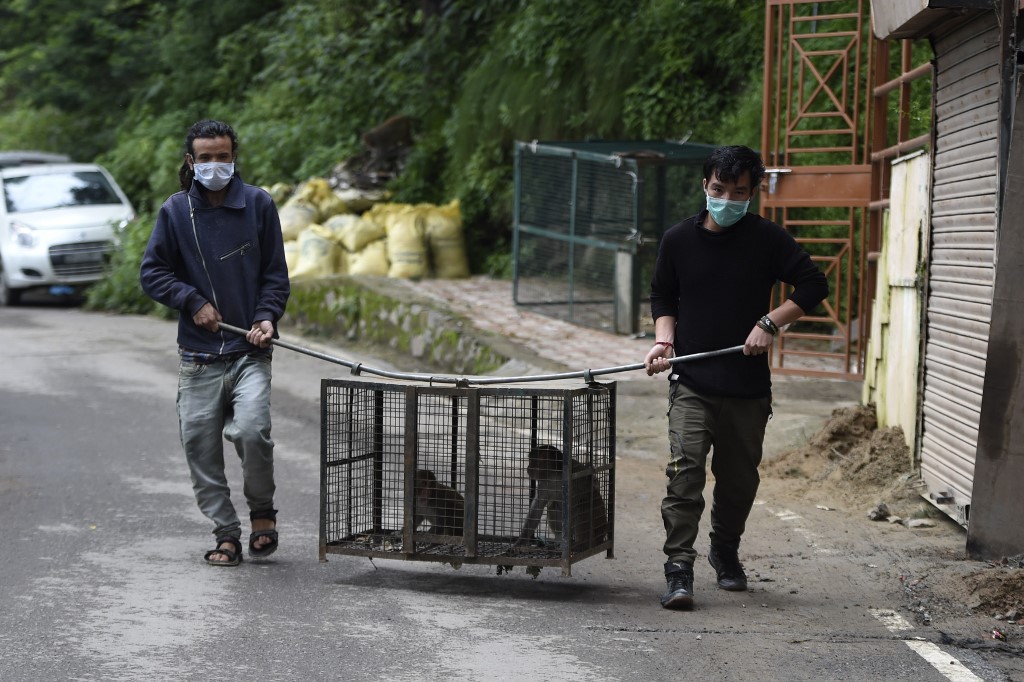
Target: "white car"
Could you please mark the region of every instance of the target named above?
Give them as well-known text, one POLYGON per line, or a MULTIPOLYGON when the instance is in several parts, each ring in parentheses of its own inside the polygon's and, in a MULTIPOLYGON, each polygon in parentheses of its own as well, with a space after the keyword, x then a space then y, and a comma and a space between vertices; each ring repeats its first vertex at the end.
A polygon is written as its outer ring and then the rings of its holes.
POLYGON ((73 164, 35 163, 0 168, 0 306, 17 305, 24 291, 35 288, 79 289, 102 278, 106 272, 111 253, 120 246, 120 233, 134 217, 134 211, 125 194, 106 170, 97 164, 73 164))

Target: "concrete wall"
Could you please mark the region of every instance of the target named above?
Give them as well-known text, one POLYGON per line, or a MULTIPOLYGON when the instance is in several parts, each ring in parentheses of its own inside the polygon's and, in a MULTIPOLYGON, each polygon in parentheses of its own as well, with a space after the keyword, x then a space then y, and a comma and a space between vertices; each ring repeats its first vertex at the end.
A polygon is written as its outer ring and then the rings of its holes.
MULTIPOLYGON (((387 278, 334 276, 292 283, 292 292, 281 327, 290 328, 306 336, 343 339, 352 344, 365 347, 374 356, 389 360, 403 372, 442 372, 447 374, 470 375, 490 373, 505 365, 514 355, 502 339, 481 333, 454 311, 446 311, 435 302, 411 298, 407 289, 394 286, 387 278)), ((355 361, 359 358, 344 358, 355 361)))

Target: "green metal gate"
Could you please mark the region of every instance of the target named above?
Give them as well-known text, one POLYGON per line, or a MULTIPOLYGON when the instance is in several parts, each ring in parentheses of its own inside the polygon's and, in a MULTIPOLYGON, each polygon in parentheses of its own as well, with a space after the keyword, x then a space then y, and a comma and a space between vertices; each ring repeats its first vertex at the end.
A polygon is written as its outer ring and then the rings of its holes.
POLYGON ((515 180, 513 249, 514 265, 513 296, 515 304, 580 325, 622 334, 642 334, 653 330, 647 302, 658 244, 666 229, 703 208, 701 183, 703 162, 714 147, 698 144, 641 141, 601 142, 517 142, 515 149, 515 180))

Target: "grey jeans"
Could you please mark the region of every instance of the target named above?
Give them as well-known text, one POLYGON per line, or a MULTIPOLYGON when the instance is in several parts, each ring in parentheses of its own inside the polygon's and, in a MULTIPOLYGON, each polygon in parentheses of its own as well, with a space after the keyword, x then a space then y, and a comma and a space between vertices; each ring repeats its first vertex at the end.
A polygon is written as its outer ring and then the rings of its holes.
POLYGON ((677 382, 672 382, 670 392, 668 417, 671 458, 665 472, 668 478, 667 494, 662 503, 662 516, 666 531, 665 553, 669 561, 693 564, 696 557, 694 544, 705 505, 703 494, 706 481, 706 459, 713 446, 711 469, 715 477, 710 536, 712 544, 737 548, 759 485, 758 466, 761 460, 763 439, 767 422, 771 415, 771 398, 745 399, 702 395, 677 382))
POLYGON ((250 511, 272 510, 275 490, 270 411, 271 355, 257 354, 243 356, 234 360, 198 364, 182 360, 179 365, 177 408, 181 441, 190 471, 195 495, 200 511, 215 524, 213 535, 241 537, 240 522, 232 502, 225 472, 223 439, 232 442, 241 461, 243 476, 243 493, 250 511))

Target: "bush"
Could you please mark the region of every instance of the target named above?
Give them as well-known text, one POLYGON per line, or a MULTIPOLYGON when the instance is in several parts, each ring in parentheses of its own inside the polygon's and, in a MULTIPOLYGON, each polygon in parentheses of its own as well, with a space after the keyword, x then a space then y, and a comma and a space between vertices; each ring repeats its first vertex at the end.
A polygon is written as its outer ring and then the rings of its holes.
POLYGON ((176 312, 154 301, 143 292, 139 280, 139 273, 142 257, 155 221, 154 214, 141 214, 126 227, 121 237, 121 248, 113 254, 109 276, 89 288, 85 305, 89 309, 106 310, 127 314, 156 314, 166 319, 176 318, 176 312))

